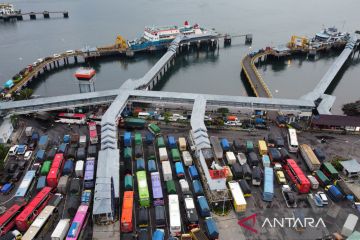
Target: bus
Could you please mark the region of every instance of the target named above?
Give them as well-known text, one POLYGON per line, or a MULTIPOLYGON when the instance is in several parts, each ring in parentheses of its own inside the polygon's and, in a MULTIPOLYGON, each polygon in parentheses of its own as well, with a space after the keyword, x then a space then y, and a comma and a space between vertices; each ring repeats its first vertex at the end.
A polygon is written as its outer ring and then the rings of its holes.
POLYGON ((284 167, 284 168, 290 179, 293 184, 295 184, 296 187, 300 194, 301 193, 308 193, 310 190, 310 182, 303 172, 297 164, 294 159, 287 159, 286 164, 284 167))
POLYGON ((97 144, 98 142, 98 137, 96 123, 94 122, 88 122, 89 134, 90 140, 90 144, 97 144))
POLYGON ((94 180, 95 162, 95 158, 91 157, 93 158, 87 158, 85 165, 84 183, 84 188, 86 189, 90 189, 94 187, 95 185, 94 180))
POLYGON ((295 129, 290 128, 289 130, 288 128, 288 132, 287 139, 289 152, 296 153, 298 150, 298 143, 296 131, 295 129))
POLYGON ((145 171, 137 171, 136 173, 137 179, 138 189, 140 205, 142 207, 149 207, 150 205, 150 200, 148 188, 147 180, 145 171))
POLYGON ((27 171, 15 194, 15 197, 26 197, 30 190, 34 186, 35 182, 36 171, 34 170, 31 170, 27 171))
POLYGON ((325 162, 321 165, 320 169, 326 176, 334 180, 340 179, 339 178, 339 173, 335 168, 330 162, 325 162))
POLYGON ((169 208, 170 226, 170 232, 172 236, 180 236, 181 232, 181 217, 180 212, 178 195, 174 194, 169 194, 171 195, 168 195, 169 204, 169 208))
POLYGON ((57 153, 55 156, 53 161, 49 172, 47 176, 47 185, 54 188, 55 187, 57 187, 58 181, 61 175, 64 165, 65 161, 63 153, 57 153))
POLYGON ((234 181, 229 181, 228 184, 229 189, 233 199, 233 203, 235 211, 236 212, 245 212, 246 210, 247 203, 246 201, 243 193, 238 182, 234 181))
POLYGON ((80 205, 72 222, 66 237, 66 240, 76 240, 78 239, 85 224, 84 224, 87 217, 87 214, 89 206, 87 205, 80 205))
POLYGON ((2 236, 4 235, 12 229, 14 228, 15 224, 16 224, 15 219, 17 216, 23 209, 26 204, 26 202, 20 202, 14 204, 3 213, 4 214, 0 216, 0 236, 2 236))
POLYGON ((56 207, 48 205, 42 210, 35 220, 30 226, 29 228, 22 237, 21 239, 24 240, 30 240, 35 239, 42 229, 50 220, 49 220, 53 214, 56 208, 56 207))
POLYGON ((161 130, 160 129, 160 128, 155 124, 152 123, 148 125, 148 130, 156 136, 159 135, 161 130))
POLYGON ((319 170, 320 168, 320 162, 313 151, 309 145, 305 144, 300 144, 300 147, 299 147, 301 155, 307 165, 311 172, 312 171, 319 170))
POLYGON ((154 206, 164 205, 163 193, 161 183, 160 176, 159 172, 152 172, 151 175, 152 190, 154 206))
POLYGON ((29 227, 32 222, 38 215, 41 211, 47 204, 51 198, 53 194, 52 193, 52 188, 50 187, 44 187, 31 201, 22 211, 16 218, 15 220, 16 224, 18 230, 21 231, 25 232, 29 227))
POLYGON ((273 185, 274 180, 273 169, 268 167, 265 167, 264 170, 264 183, 263 196, 263 200, 269 202, 270 202, 273 200, 274 192, 274 183, 273 185))
POLYGON ((85 114, 77 113, 59 113, 57 116, 57 120, 54 121, 58 123, 75 124, 85 124, 86 122, 86 116, 85 114))
POLYGON ((134 196, 134 192, 132 191, 125 191, 124 193, 121 218, 120 226, 121 232, 132 232, 133 230, 133 208, 134 196))

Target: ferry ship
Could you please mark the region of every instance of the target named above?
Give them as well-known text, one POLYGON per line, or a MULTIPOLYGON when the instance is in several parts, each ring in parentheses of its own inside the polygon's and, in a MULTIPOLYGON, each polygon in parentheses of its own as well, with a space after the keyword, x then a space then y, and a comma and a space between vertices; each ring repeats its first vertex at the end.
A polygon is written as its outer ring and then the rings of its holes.
POLYGON ((0 3, 0 16, 5 15, 9 15, 13 14, 17 12, 12 4, 0 3))
POLYGON ((348 40, 349 36, 350 36, 349 33, 345 32, 339 32, 337 28, 335 27, 324 28, 321 32, 317 33, 316 32, 315 39, 316 41, 325 42, 331 42, 344 41, 348 40))
POLYGON ((143 35, 139 38, 128 42, 128 47, 132 50, 147 50, 151 51, 164 49, 164 48, 168 47, 171 42, 180 34, 185 35, 201 35, 206 34, 212 32, 209 30, 201 27, 197 24, 190 26, 189 21, 185 21, 184 26, 179 27, 174 25, 173 26, 153 27, 145 27, 143 35))

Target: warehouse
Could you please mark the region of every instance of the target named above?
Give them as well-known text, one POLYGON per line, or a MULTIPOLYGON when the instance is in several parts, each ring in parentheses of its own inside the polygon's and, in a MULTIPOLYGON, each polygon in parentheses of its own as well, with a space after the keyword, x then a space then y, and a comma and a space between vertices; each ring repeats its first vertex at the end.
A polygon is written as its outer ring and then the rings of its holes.
POLYGON ((360 130, 360 117, 351 116, 335 115, 320 115, 316 116, 313 116, 311 120, 311 127, 315 129, 320 129, 339 130, 343 130, 355 132, 359 132, 360 130))

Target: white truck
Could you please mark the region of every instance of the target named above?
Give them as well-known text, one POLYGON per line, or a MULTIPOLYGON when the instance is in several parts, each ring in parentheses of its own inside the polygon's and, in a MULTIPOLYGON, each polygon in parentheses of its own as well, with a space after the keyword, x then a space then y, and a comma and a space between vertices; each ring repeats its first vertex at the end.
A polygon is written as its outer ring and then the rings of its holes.
POLYGON ((349 214, 343 226, 341 233, 344 236, 349 237, 353 232, 356 226, 358 221, 358 217, 357 216, 353 214, 349 214))
POLYGON ((159 148, 159 153, 160 161, 166 161, 168 160, 168 156, 167 151, 165 147, 161 148, 159 148))
POLYGON ((87 145, 87 136, 85 135, 81 135, 79 139, 79 143, 80 147, 86 147, 87 145))
POLYGON ((318 189, 319 185, 319 183, 317 179, 313 176, 311 175, 309 175, 307 176, 310 182, 311 186, 311 188, 315 190, 318 189))
POLYGON ((75 173, 77 177, 82 178, 84 174, 84 162, 83 160, 79 160, 76 162, 75 169, 75 173))
POLYGON ((162 161, 162 166, 164 181, 167 181, 172 180, 172 171, 171 166, 169 161, 162 161))
POLYGON ((178 141, 179 145, 180 151, 186 151, 187 149, 186 139, 183 137, 179 137, 178 141))
POLYGON ((70 219, 61 219, 56 226, 56 227, 52 234, 51 235, 51 240, 61 240, 65 239, 66 236, 69 228, 70 226, 70 219))
POLYGON ((27 137, 31 137, 33 133, 33 127, 29 126, 30 127, 26 127, 25 132, 25 133, 27 137))
POLYGON ((184 195, 187 194, 191 193, 190 190, 188 182, 184 179, 180 179, 179 181, 182 192, 184 195))
POLYGON ((233 165, 236 161, 236 157, 234 153, 230 151, 229 151, 227 152, 226 153, 226 158, 229 165, 233 165))
POLYGON ((183 159, 184 163, 185 166, 189 166, 192 165, 193 161, 192 157, 190 153, 191 152, 185 151, 183 151, 182 154, 183 159))

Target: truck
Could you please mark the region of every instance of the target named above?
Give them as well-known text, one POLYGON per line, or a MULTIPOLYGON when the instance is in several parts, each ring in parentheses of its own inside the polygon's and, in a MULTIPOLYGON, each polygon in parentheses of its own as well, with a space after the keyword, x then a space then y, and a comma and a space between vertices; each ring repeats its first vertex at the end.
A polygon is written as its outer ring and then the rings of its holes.
POLYGON ((334 202, 338 202, 344 199, 344 196, 336 186, 332 185, 329 185, 325 187, 325 190, 329 196, 334 202))
POLYGON ((144 159, 140 158, 141 159, 136 159, 136 171, 140 171, 145 170, 145 163, 144 159))
POLYGON ((152 240, 164 240, 165 234, 163 229, 156 229, 153 234, 152 236, 152 240))
POLYGON ((314 148, 314 153, 318 159, 318 160, 322 162, 325 161, 326 157, 323 151, 319 148, 314 148))
POLYGON ((132 175, 128 174, 126 176, 125 174, 124 181, 124 187, 125 191, 131 191, 133 188, 133 179, 132 175))
POLYGON ((329 178, 333 180, 335 180, 339 179, 339 174, 338 172, 333 165, 329 162, 324 162, 322 163, 320 168, 325 175, 329 178))
POLYGON ((260 186, 261 184, 261 178, 262 180, 261 174, 262 176, 261 171, 259 167, 254 167, 252 173, 252 185, 255 186, 260 186))
POLYGON ((70 135, 64 135, 63 137, 63 141, 64 143, 68 143, 69 144, 71 139, 70 135))
POLYGON ((168 161, 168 157, 167 150, 165 147, 161 147, 160 149, 159 147, 159 153, 160 161, 168 161))
POLYGON ((174 136, 168 136, 168 144, 169 148, 173 149, 171 148, 177 148, 177 146, 176 141, 174 136))
MULTIPOLYGON (((68 175, 72 174, 72 173, 74 169, 74 163, 72 159, 67 159, 64 165, 64 167, 62 173, 64 175, 68 175)), ((43 165, 44 166, 46 162, 50 162, 51 165, 51 162, 49 161, 45 161, 43 165)))
POLYGON ((151 159, 147 161, 149 162, 147 163, 148 167, 148 171, 151 172, 156 172, 157 170, 157 169, 156 165, 155 160, 151 159))
POLYGON ((192 183, 194 191, 194 194, 197 196, 203 195, 204 193, 202 186, 199 180, 193 180, 192 183))
POLYGON ((191 195, 185 195, 184 198, 184 205, 186 213, 186 224, 189 230, 190 229, 200 226, 199 225, 199 219, 195 206, 193 198, 191 195))
POLYGON ((150 133, 146 133, 145 138, 145 142, 147 145, 151 145, 152 144, 154 140, 154 136, 150 133))
POLYGON ((66 236, 69 228, 70 226, 70 219, 61 219, 56 226, 54 231, 52 232, 51 236, 51 240, 61 240, 65 239, 66 236))
POLYGON ((45 187, 46 185, 46 176, 40 176, 38 179, 36 187, 36 190, 39 191, 45 187))
POLYGON ((268 153, 268 148, 266 142, 263 140, 259 140, 258 143, 259 154, 262 155, 264 155, 268 153))
POLYGON ((205 228, 207 235, 208 236, 210 240, 214 240, 219 239, 219 231, 217 225, 215 221, 212 217, 207 217, 205 220, 205 228))
POLYGON ((148 130, 156 136, 160 134, 161 130, 156 124, 155 124, 152 123, 148 125, 148 130))
POLYGON ((42 165, 40 171, 40 175, 45 176, 49 173, 51 165, 51 161, 45 161, 42 165))
POLYGON ((124 121, 124 127, 127 128, 141 129, 145 128, 146 122, 146 120, 145 119, 137 118, 125 118, 124 121))
POLYGON ((142 144, 140 145, 136 144, 135 147, 134 151, 135 153, 135 157, 136 159, 144 157, 143 156, 143 148, 142 144))
POLYGON ((282 157, 280 151, 276 148, 269 148, 268 151, 268 153, 271 163, 275 164, 276 163, 281 163, 282 161, 282 157))
POLYGON ((135 145, 142 145, 142 137, 141 133, 135 133, 134 138, 135 145))
POLYGON ((189 174, 191 178, 191 180, 199 179, 199 175, 197 170, 195 166, 194 165, 190 165, 192 166, 189 166, 189 174))
POLYGON ((190 152, 186 151, 183 151, 182 154, 182 156, 184 163, 185 166, 189 166, 193 164, 193 160, 191 155, 190 152))
POLYGON ((167 181, 172 180, 172 171, 171 166, 169 161, 161 161, 162 165, 163 175, 164 181, 167 181))
POLYGON ((231 165, 235 163, 236 161, 236 157, 234 153, 230 151, 229 151, 225 153, 226 157, 226 158, 229 165, 231 165))
POLYGON ((220 142, 221 144, 221 148, 222 146, 223 151, 229 151, 230 147, 228 140, 226 138, 222 138, 220 142))
POLYGON ((270 167, 270 159, 268 155, 263 155, 262 157, 262 161, 263 167, 270 167))
POLYGON ((249 185, 245 179, 241 179, 239 182, 240 187, 244 195, 244 197, 251 197, 251 189, 249 185))
POLYGON ((72 133, 70 136, 70 141, 71 147, 78 147, 79 137, 80 139, 79 134, 75 133, 72 133))
POLYGON ((232 174, 234 178, 235 179, 237 180, 242 178, 243 174, 242 173, 242 166, 238 163, 237 162, 235 163, 231 166, 232 174))
POLYGON ((358 220, 358 216, 357 216, 353 214, 349 214, 343 226, 341 233, 344 236, 349 237, 353 232, 357 224, 358 220))
POLYGON ((256 166, 260 165, 259 164, 259 160, 257 154, 255 152, 252 152, 248 153, 248 164, 253 167, 256 166))
POLYGON ((198 195, 197 200, 199 207, 200 216, 205 218, 206 217, 210 217, 210 209, 207 201, 205 197, 203 196, 199 196, 198 195))
POLYGON ((185 174, 184 168, 182 163, 180 162, 176 162, 175 165, 176 174, 178 178, 184 178, 185 174))
POLYGON ((83 148, 86 148, 87 146, 87 136, 85 135, 81 135, 79 139, 79 146, 83 148))
POLYGON ((183 137, 179 137, 178 141, 179 145, 180 151, 186 151, 187 149, 186 139, 183 137))
POLYGON ((302 157, 310 170, 311 171, 315 171, 320 169, 320 162, 313 151, 309 145, 305 144, 300 144, 299 149, 302 157))
POLYGON ((59 180, 59 182, 57 186, 57 191, 60 193, 65 194, 63 195, 67 194, 68 188, 70 182, 69 181, 69 176, 65 175, 67 176, 61 176, 59 180))
POLYGON ((124 146, 127 147, 131 147, 132 145, 131 136, 131 132, 124 132, 124 146))
POLYGON ((59 146, 58 151, 59 153, 63 153, 66 158, 67 153, 68 145, 67 143, 63 143, 59 146))
POLYGON ((168 180, 167 182, 166 180, 166 185, 167 193, 170 194, 176 194, 176 189, 175 184, 173 180, 168 180))
POLYGON ((316 170, 314 173, 314 175, 318 181, 321 186, 324 187, 330 184, 330 181, 326 176, 321 170, 316 170))
POLYGON ((157 141, 157 147, 160 148, 165 148, 166 146, 165 147, 165 142, 163 137, 159 136, 156 141, 157 141))
POLYGON ((33 127, 29 126, 27 127, 26 127, 25 131, 26 137, 32 137, 33 131, 33 127))
POLYGON ((76 177, 82 178, 84 174, 84 162, 83 160, 79 160, 76 162, 75 169, 75 173, 76 177))
POLYGON ((311 188, 315 190, 318 189, 319 185, 319 183, 315 177, 311 175, 308 175, 307 178, 309 179, 311 186, 311 188))
POLYGON ((192 193, 190 191, 190 190, 188 182, 187 183, 186 179, 180 179, 179 182, 181 190, 183 194, 183 195, 188 194, 192 193))
POLYGON ((246 142, 246 149, 247 153, 252 152, 254 150, 254 146, 252 141, 248 140, 246 142))
POLYGON ((176 148, 172 148, 171 150, 172 160, 175 162, 177 162, 181 160, 180 155, 180 153, 178 149, 176 148))
POLYGON ((39 149, 46 150, 47 147, 49 142, 49 137, 46 135, 44 135, 40 137, 39 144, 38 143, 39 149))
POLYGON ((192 239, 197 240, 209 240, 209 239, 205 234, 200 228, 196 228, 192 229, 190 233, 192 237, 192 239))

